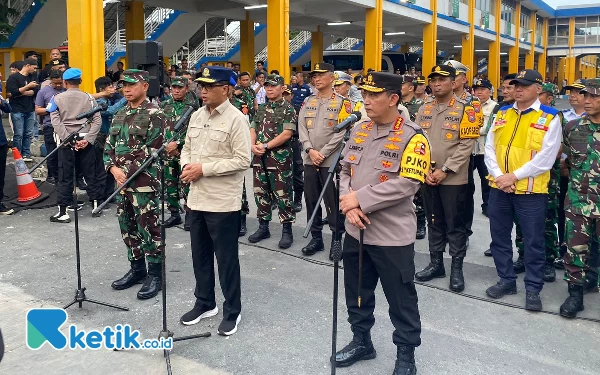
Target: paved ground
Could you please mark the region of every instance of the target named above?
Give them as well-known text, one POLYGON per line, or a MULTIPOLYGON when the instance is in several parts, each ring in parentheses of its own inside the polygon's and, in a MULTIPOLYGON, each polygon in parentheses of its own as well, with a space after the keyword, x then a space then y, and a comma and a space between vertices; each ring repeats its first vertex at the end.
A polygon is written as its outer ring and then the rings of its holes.
MULTIPOLYGON (((168 230, 168 325, 179 336, 210 331, 213 337, 176 343, 171 355, 174 374, 269 374, 280 375, 329 374, 332 292, 332 269, 323 252, 308 260, 301 257, 300 248, 309 241, 300 237, 307 219, 303 210, 294 227, 295 245, 283 253, 277 249, 281 226, 272 224, 272 238, 254 246, 241 239, 240 252, 243 294, 242 322, 236 335, 226 339, 215 334, 221 315, 191 327, 181 326, 177 319, 193 305, 193 277, 188 234, 177 227, 168 230)), ((567 294, 566 283, 560 280, 546 285, 542 294, 545 313, 530 313, 521 309, 524 303, 523 284, 519 282, 520 294, 505 299, 509 307, 486 300, 484 289, 496 282, 493 261, 482 254, 490 242, 488 221, 476 208, 474 230, 465 264, 466 289, 464 295, 447 291, 448 279, 439 279, 429 285, 417 285, 423 329, 422 346, 415 352, 420 374, 550 374, 600 374, 600 325, 590 319, 567 320, 555 315, 567 294)), ((166 374, 162 352, 106 351, 55 351, 47 345, 35 352, 25 346, 25 314, 30 307, 61 307, 71 300, 76 287, 73 224, 50 224, 48 218, 55 209, 26 211, 10 217, 0 217, 0 325, 5 336, 7 352, 0 368, 1 374, 124 374, 129 373, 166 374)), ((111 281, 121 276, 128 268, 125 250, 119 235, 114 209, 95 219, 85 207, 80 223, 83 281, 88 297, 129 307, 131 311, 123 312, 91 304, 69 308, 69 324, 77 324, 78 328, 97 329, 126 322, 141 331, 144 338, 156 337, 161 328, 161 298, 141 302, 134 297, 138 288, 117 292, 110 288, 111 281)), ((376 323, 372 335, 378 354, 377 359, 338 370, 338 374, 391 374, 395 358, 395 348, 391 341, 392 326, 389 320, 384 295, 379 287, 377 296, 376 323)), ((340 300, 338 348, 343 347, 351 337, 342 296, 340 300)), ((586 309, 581 318, 600 319, 600 294, 586 296, 586 309)), ((428 262, 426 240, 416 242, 418 269, 428 262)), ((255 219, 249 219, 250 234, 259 225, 255 219)), ((223 300, 217 290, 219 307, 223 300)), ((476 207, 481 204, 476 192, 476 207)))

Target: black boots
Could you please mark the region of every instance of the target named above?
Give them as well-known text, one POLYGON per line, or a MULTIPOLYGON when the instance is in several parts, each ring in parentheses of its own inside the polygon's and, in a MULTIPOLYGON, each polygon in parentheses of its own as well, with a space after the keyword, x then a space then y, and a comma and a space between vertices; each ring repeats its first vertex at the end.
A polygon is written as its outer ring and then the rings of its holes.
POLYGON ((426 223, 425 218, 421 218, 417 217, 417 225, 416 238, 417 240, 422 239, 424 239, 426 235, 426 223))
POLYGON ((584 281, 583 290, 584 288, 584 294, 591 293, 595 293, 599 292, 598 281, 597 274, 592 277, 591 278, 591 273, 586 273, 586 278, 584 281))
POLYGON ((138 299, 149 299, 155 297, 162 288, 162 263, 148 263, 148 274, 141 289, 138 291, 137 296, 138 299))
POLYGON ((305 255, 310 256, 315 254, 316 252, 325 250, 324 249, 324 245, 322 237, 322 234, 319 232, 314 232, 316 233, 312 233, 312 237, 311 240, 308 245, 303 248, 302 249, 302 253, 305 255))
POLYGON ((289 248, 292 244, 293 242, 292 223, 283 223, 282 237, 281 238, 278 245, 280 249, 285 249, 289 248))
POLYGON ((414 347, 402 346, 397 346, 397 358, 393 374, 391 375, 417 375, 417 370, 415 365, 414 352, 414 347))
POLYGON ((554 282, 556 278, 556 274, 554 266, 554 262, 546 262, 543 267, 543 275, 542 277, 543 281, 548 282, 554 282))
POLYGON ((430 264, 426 268, 419 272, 415 273, 415 278, 419 281, 424 282, 432 280, 434 278, 443 278, 446 276, 445 271, 443 260, 443 252, 430 252, 430 264))
POLYGON ((111 284, 112 288, 117 290, 121 290, 129 288, 145 279, 147 275, 146 267, 145 258, 142 259, 131 261, 131 267, 129 271, 121 278, 115 281, 111 284))
POLYGON ((451 270, 449 289, 456 292, 462 292, 465 288, 463 272, 463 259, 465 258, 459 257, 452 257, 451 270))
POLYGON ((584 289, 582 285, 569 284, 568 286, 569 296, 564 303, 560 306, 560 315, 567 318, 575 318, 578 312, 584 310, 583 299, 584 289))
POLYGON ((165 228, 169 228, 173 227, 182 223, 182 219, 178 210, 176 211, 171 211, 171 215, 164 223, 165 228))
POLYGON ((238 237, 242 237, 246 235, 247 231, 246 222, 246 215, 240 215, 240 223, 238 237))
POLYGON ((294 200, 293 207, 295 212, 300 212, 302 209, 302 193, 300 192, 294 192, 294 200))
POLYGON ((333 363, 336 367, 348 367, 361 360, 365 360, 374 359, 376 356, 376 351, 373 346, 369 333, 355 333, 354 334, 353 340, 341 350, 336 353, 333 363))
POLYGON ((517 261, 514 262, 514 271, 517 275, 518 274, 525 272, 525 268, 524 259, 523 255, 519 254, 517 261))
POLYGON ((259 227, 257 231, 253 234, 248 237, 248 241, 251 243, 256 243, 264 239, 270 238, 269 221, 263 220, 264 219, 259 219, 259 227))

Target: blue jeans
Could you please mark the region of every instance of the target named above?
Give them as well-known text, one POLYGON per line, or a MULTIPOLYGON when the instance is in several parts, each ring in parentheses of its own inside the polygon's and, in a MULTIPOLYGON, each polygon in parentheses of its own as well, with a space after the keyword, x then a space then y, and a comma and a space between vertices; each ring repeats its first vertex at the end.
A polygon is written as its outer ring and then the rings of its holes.
POLYGON ((511 237, 514 217, 516 216, 523 232, 525 252, 524 257, 526 274, 524 279, 526 291, 539 292, 543 289, 543 266, 545 262, 545 222, 547 198, 547 194, 509 194, 492 187, 489 198, 488 211, 492 241, 490 248, 493 256, 498 276, 503 283, 516 281, 517 277, 514 271, 512 241, 511 237))
POLYGON ((34 112, 12 112, 10 114, 13 125, 14 134, 13 141, 13 146, 18 149, 22 156, 30 156, 31 154, 30 148, 33 134, 33 130, 36 123, 34 112))

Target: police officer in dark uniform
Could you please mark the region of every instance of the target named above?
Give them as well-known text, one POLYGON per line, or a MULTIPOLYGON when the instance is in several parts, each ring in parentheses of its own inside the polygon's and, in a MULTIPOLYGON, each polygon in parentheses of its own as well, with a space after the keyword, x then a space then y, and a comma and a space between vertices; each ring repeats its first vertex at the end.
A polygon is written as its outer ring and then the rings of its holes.
MULTIPOLYGON (((303 177, 304 169, 302 157, 302 148, 299 139, 298 129, 296 129, 291 140, 293 163, 293 176, 294 206, 295 212, 300 212, 302 209, 302 197, 304 190, 304 179, 303 177)), ((292 98, 292 104, 297 114, 299 113, 303 102, 312 92, 310 86, 305 83, 305 77, 302 71, 296 73, 297 83, 291 86, 292 98)))
POLYGON ((419 346, 421 329, 417 295, 414 282, 414 245, 417 222, 413 204, 413 196, 419 189, 429 171, 430 153, 429 143, 423 131, 409 118, 404 118, 397 108, 401 95, 402 76, 386 73, 369 73, 362 86, 365 108, 369 118, 355 125, 343 155, 340 189, 340 208, 346 216, 345 226, 347 233, 343 246, 344 279, 347 308, 354 338, 346 347, 336 353, 334 361, 336 367, 349 366, 360 360, 375 358, 376 352, 371 341, 370 330, 374 323, 375 291, 379 278, 389 305, 389 315, 394 326, 393 341, 397 348, 397 359, 393 375, 413 375, 417 373, 414 357, 414 348, 419 346), (359 267, 359 241, 361 228, 364 232, 363 261, 362 271, 359 267), (362 272, 362 289, 358 289, 358 278, 362 272))

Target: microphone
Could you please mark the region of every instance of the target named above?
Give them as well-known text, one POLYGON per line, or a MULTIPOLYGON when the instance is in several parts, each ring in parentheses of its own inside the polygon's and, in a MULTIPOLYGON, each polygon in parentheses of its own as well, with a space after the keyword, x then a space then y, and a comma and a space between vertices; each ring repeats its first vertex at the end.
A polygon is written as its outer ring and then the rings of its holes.
POLYGON ((102 111, 107 109, 108 105, 107 103, 103 103, 98 106, 93 108, 90 110, 80 114, 76 116, 75 120, 80 120, 85 118, 89 118, 91 117, 98 112, 102 111))
POLYGON ((333 129, 335 133, 338 133, 343 130, 352 125, 356 122, 361 119, 362 115, 360 112, 356 111, 351 114, 343 121, 339 124, 333 129))
POLYGON ((194 111, 194 107, 192 106, 188 106, 188 108, 184 114, 183 114, 175 125, 173 130, 174 132, 178 132, 183 126, 183 125, 189 118, 194 111))

